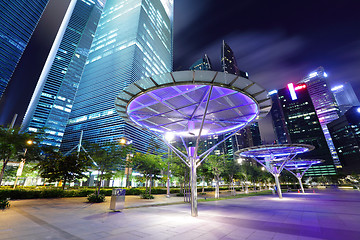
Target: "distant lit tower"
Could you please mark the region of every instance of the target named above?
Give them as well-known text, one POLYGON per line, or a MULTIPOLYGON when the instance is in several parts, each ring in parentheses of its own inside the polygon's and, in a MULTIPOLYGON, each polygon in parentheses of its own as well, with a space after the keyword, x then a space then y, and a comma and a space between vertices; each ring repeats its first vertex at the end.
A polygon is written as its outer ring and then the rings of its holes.
POLYGON ((273 90, 269 92, 269 96, 271 97, 272 101, 272 107, 270 112, 272 117, 274 130, 277 137, 277 142, 281 144, 286 144, 291 143, 290 136, 287 128, 284 114, 282 109, 283 109, 278 95, 278 91, 277 90, 273 90))
POLYGON ((335 146, 341 163, 343 167, 341 171, 347 174, 360 174, 360 106, 354 106, 344 113, 340 118, 333 121, 328 124, 327 125, 335 146))
POLYGON ((360 104, 360 103, 350 83, 346 82, 344 84, 336 86, 332 88, 331 89, 332 93, 333 93, 340 110, 341 115, 345 115, 343 114, 352 107, 355 106, 359 106, 360 104))
POLYGON ((210 60, 206 54, 205 54, 203 58, 201 58, 194 63, 189 69, 192 70, 211 70, 212 68, 210 60))
POLYGON ((237 75, 247 78, 248 78, 248 73, 240 70, 238 67, 235 56, 232 50, 229 46, 229 45, 224 42, 226 41, 223 41, 221 51, 221 62, 222 70, 227 73, 231 73, 237 75))
MULTIPOLYGON (((214 154, 227 154, 234 157, 234 152, 241 148, 259 145, 261 145, 261 138, 260 133, 259 126, 257 122, 253 122, 253 123, 240 130, 237 134, 226 140, 224 143, 220 144, 214 152, 214 154)), ((230 47, 223 40, 221 48, 221 63, 222 71, 226 73, 231 73, 243 77, 248 78, 248 73, 240 70, 237 65, 236 59, 234 53, 230 47)), ((194 63, 190 68, 190 70, 211 70, 212 68, 210 61, 206 53, 205 56, 194 63)), ((213 136, 209 136, 204 142, 204 147, 209 148, 214 145, 218 142, 224 139, 224 135, 215 135, 213 136)))
MULTIPOLYGON (((334 175, 336 172, 333 162, 332 157, 322 130, 321 125, 306 85, 304 83, 297 85, 290 83, 287 88, 279 89, 276 95, 272 95, 272 99, 277 96, 280 103, 279 111, 282 111, 281 115, 283 114, 285 122, 285 130, 289 135, 291 143, 301 143, 315 145, 315 150, 304 154, 300 157, 318 159, 325 159, 324 163, 320 165, 311 167, 307 173, 307 175, 317 176, 324 175, 334 175)), ((277 119, 273 119, 274 123, 277 119)))
POLYGON ((54 42, 41 74, 27 110, 22 125, 22 129, 29 132, 38 132, 44 130, 45 134, 44 139, 40 144, 60 147, 65 128, 73 105, 75 96, 92 41, 99 21, 105 0, 101 1, 83 0, 80 1, 72 0, 68 8, 54 42))
MULTIPOLYGON (((116 113, 114 104, 115 98, 126 86, 142 78, 172 71, 172 64, 173 0, 107 0, 93 41, 76 96, 61 147, 61 151, 66 151, 77 145, 82 130, 83 132, 83 141, 102 144, 117 142, 121 137, 133 142, 133 146, 139 151, 146 152, 153 138, 151 134, 128 124, 116 113)), ((156 139, 154 142, 165 148, 160 141, 156 139)))
POLYGON ((10 79, 27 45, 48 2, 48 0, 4 0, 0 2, 0 79, 0 100, 10 79))
POLYGON ((312 72, 302 80, 298 83, 306 83, 307 87, 309 93, 314 106, 329 148, 334 162, 335 167, 341 168, 341 165, 329 132, 327 128, 327 124, 336 119, 339 118, 340 112, 338 106, 327 82, 327 75, 322 66, 318 68, 312 72))

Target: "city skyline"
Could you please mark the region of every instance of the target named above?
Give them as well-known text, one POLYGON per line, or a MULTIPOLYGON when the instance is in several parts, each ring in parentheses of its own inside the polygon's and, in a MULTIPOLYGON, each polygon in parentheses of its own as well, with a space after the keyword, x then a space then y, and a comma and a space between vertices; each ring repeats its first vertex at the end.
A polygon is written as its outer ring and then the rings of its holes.
MULTIPOLYGON (((231 1, 224 1, 220 5, 215 1, 193 2, 187 1, 175 2, 174 15, 174 70, 186 69, 200 56, 207 54, 213 58, 220 56, 220 45, 223 39, 235 50, 235 54, 240 69, 249 72, 251 79, 261 84, 268 90, 284 88, 289 82, 297 82, 317 67, 322 66, 326 69, 331 86, 344 81, 350 82, 358 95, 360 90, 357 65, 359 65, 360 51, 356 44, 360 38, 355 26, 360 22, 360 18, 355 12, 355 1, 347 1, 340 3, 330 2, 325 5, 308 1, 296 4, 287 2, 270 5, 265 0, 262 4, 248 3, 235 3, 231 1), (211 18, 204 18, 209 15, 216 16, 211 18), (333 34, 333 29, 337 30, 337 34, 333 34), (267 6, 271 11, 265 10, 267 6), (238 11, 242 14, 234 14, 238 11)), ((19 119, 24 104, 19 102, 16 98, 17 84, 14 79, 12 90, 15 97, 11 98, 11 93, 7 94, 7 103, 12 108, 1 103, 2 116, 0 120, 2 124, 9 122, 14 113, 19 113, 19 119), (6 120, 4 114, 8 115, 6 120)), ((27 84, 30 84, 32 76, 36 74, 36 68, 31 69, 31 74, 24 75, 24 63, 20 63, 16 75, 19 80, 29 75, 27 84)), ((49 4, 55 9, 61 9, 57 5, 66 5, 66 1, 51 0, 49 4)), ((50 8, 45 11, 44 20, 52 19, 49 15, 50 8)), ((42 23, 44 29, 49 28, 42 23)), ((22 94, 24 99, 27 97, 22 94)))

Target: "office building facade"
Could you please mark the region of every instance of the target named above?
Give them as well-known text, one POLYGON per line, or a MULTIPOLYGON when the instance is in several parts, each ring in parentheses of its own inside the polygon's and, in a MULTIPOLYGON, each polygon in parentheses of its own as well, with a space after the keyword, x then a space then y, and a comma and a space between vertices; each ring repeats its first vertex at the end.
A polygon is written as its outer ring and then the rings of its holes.
POLYGON ((306 174, 310 176, 333 175, 337 173, 333 164, 332 157, 322 130, 322 128, 314 106, 307 88, 306 84, 295 85, 291 83, 287 88, 279 89, 277 93, 285 121, 285 125, 287 129, 291 143, 295 143, 310 144, 316 147, 314 150, 308 153, 303 154, 299 157, 303 158, 322 159, 326 161, 323 164, 311 167, 306 174))
POLYGON ((318 117, 327 143, 330 150, 335 167, 341 168, 341 164, 334 146, 331 136, 327 127, 327 124, 339 117, 340 113, 338 106, 332 93, 330 87, 327 82, 327 75, 323 67, 319 67, 314 71, 312 72, 302 80, 301 79, 300 83, 305 83, 316 111, 318 117))
POLYGON ((44 131, 44 138, 41 143, 43 145, 49 145, 59 148, 63 137, 68 119, 74 103, 74 99, 89 51, 101 14, 104 5, 104 1, 81 0, 72 0, 69 6, 59 30, 39 79, 26 113, 22 125, 22 129, 29 132, 37 132, 44 131))
POLYGON ((5 90, 7 85, 10 80, 15 69, 29 41, 46 6, 49 0, 17 0, 5 1, 0 1, 0 25, 1 23, 0 32, 0 100, 5 90))
POLYGON ((340 85, 334 86, 331 90, 339 107, 340 113, 342 116, 348 110, 354 106, 359 106, 360 104, 360 103, 350 83, 349 82, 345 82, 345 83, 340 85))
POLYGON ((339 118, 327 124, 329 131, 331 135, 342 166, 341 171, 346 174, 360 174, 360 106, 353 106, 347 111, 339 118))
POLYGON ((172 26, 173 2, 169 0, 107 0, 90 51, 78 89, 75 100, 62 143, 61 151, 66 151, 74 147, 78 142, 82 130, 83 132, 83 141, 94 142, 101 145, 124 138, 132 142, 134 147, 139 151, 146 152, 153 137, 147 131, 143 131, 124 122, 115 111, 114 104, 115 97, 128 85, 142 78, 166 72, 172 72, 172 26))
POLYGON ((285 118, 282 108, 282 107, 277 90, 273 90, 269 92, 269 96, 271 97, 272 101, 272 107, 270 112, 272 119, 273 127, 275 134, 277 138, 277 143, 282 144, 287 144, 291 143, 290 136, 286 125, 285 118))

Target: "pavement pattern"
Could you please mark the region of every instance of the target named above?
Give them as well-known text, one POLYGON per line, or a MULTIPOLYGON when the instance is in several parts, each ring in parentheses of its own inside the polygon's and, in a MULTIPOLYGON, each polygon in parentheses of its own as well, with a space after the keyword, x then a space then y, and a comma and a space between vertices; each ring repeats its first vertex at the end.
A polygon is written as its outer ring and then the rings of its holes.
POLYGON ((97 239, 170 239, 174 240, 199 239, 209 240, 216 239, 257 239, 261 240, 272 239, 295 239, 304 240, 327 239, 338 239, 351 240, 360 239, 360 191, 352 190, 330 190, 326 189, 304 194, 294 193, 284 193, 284 199, 279 199, 274 195, 260 196, 198 203, 199 216, 195 218, 190 216, 190 204, 182 202, 184 198, 178 197, 167 198, 163 195, 158 196, 153 200, 145 200, 135 196, 126 196, 125 207, 122 211, 114 212, 109 209, 110 199, 103 203, 97 204, 86 203, 86 198, 40 199, 11 201, 11 207, 0 212, 0 239, 37 239, 72 239, 77 240, 84 239, 88 240, 97 239), (173 205, 153 205, 171 203, 173 205))

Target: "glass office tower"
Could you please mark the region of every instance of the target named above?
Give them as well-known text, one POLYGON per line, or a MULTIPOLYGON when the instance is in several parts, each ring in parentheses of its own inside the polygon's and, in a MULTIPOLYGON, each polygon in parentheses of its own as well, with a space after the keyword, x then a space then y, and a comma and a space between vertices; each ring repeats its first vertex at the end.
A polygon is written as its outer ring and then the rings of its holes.
POLYGON ((115 111, 114 104, 115 98, 123 88, 141 78, 172 71, 172 20, 173 6, 172 1, 166 0, 107 0, 89 55, 78 90, 62 143, 61 151, 66 151, 77 145, 82 130, 83 132, 83 140, 100 144, 117 141, 124 137, 129 141, 133 141, 133 145, 138 151, 146 152, 152 137, 148 132, 140 130, 124 122, 115 111))
POLYGON ((359 106, 360 104, 360 103, 350 83, 348 82, 344 82, 346 83, 336 86, 334 86, 331 90, 334 95, 336 101, 338 105, 340 110, 340 114, 344 116, 345 112, 354 106, 359 106))
POLYGON ((44 139, 40 144, 60 147, 68 118, 72 108, 74 99, 83 70, 104 4, 104 1, 80 0, 72 0, 68 8, 40 77, 24 118, 22 125, 22 129, 30 132, 38 132, 44 128, 45 134, 44 139))
POLYGON ((49 0, 16 0, 6 1, 0 1, 0 25, 1 23, 0 32, 0 100, 10 79, 25 49, 36 26, 49 0))
MULTIPOLYGON (((334 175, 336 172, 330 151, 324 135, 322 129, 316 110, 312 101, 306 84, 294 85, 290 83, 287 88, 279 89, 277 93, 285 121, 285 126, 289 135, 291 143, 311 144, 316 147, 314 150, 307 153, 301 154, 300 158, 324 159, 324 163, 310 168, 307 173, 308 176, 334 175)), ((273 119, 274 122, 277 119, 273 119)))
POLYGON ((341 170, 343 173, 350 174, 360 174, 360 106, 353 106, 343 115, 339 118, 333 121, 327 125, 337 151, 340 160, 343 167, 341 170))
POLYGON ((339 118, 340 112, 338 106, 327 82, 327 75, 323 67, 319 67, 302 80, 301 79, 300 83, 306 83, 307 87, 309 93, 314 106, 322 128, 324 134, 332 156, 334 163, 335 167, 341 168, 341 164, 340 162, 329 131, 327 127, 327 124, 336 119, 339 118))

